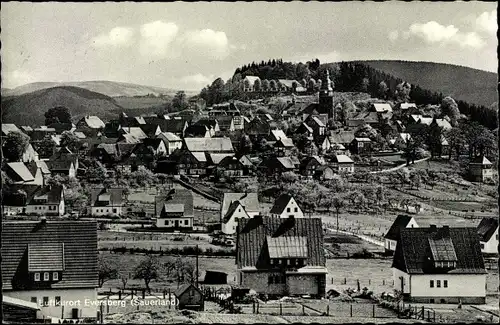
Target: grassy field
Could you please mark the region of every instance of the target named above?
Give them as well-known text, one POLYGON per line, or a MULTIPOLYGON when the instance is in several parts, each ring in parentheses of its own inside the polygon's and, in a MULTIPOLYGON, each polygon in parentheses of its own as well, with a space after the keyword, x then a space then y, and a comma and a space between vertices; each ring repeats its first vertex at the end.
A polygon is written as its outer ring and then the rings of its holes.
POLYGON ((168 102, 169 100, 164 99, 160 98, 148 97, 113 97, 119 105, 126 109, 138 109, 149 108, 155 106, 159 106, 168 102))

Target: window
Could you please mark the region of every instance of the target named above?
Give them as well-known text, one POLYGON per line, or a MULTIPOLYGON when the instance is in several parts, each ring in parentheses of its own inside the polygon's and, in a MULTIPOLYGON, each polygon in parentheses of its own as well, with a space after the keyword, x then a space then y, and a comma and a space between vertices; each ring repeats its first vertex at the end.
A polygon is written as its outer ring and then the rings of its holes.
POLYGON ((446 288, 448 287, 448 281, 447 280, 443 280, 443 287, 446 288))
POLYGON ((49 302, 49 297, 45 296, 47 297, 43 297, 43 304, 41 305, 45 306, 48 306, 49 302))
POLYGON ((482 242, 480 245, 481 249, 484 249, 484 244, 482 242))
POLYGON ((37 298, 35 297, 31 297, 31 302, 33 303, 37 303, 37 298))
POLYGON ((113 213, 117 213, 117 209, 115 208, 113 208, 113 213))
POLYGON ((189 296, 192 297, 194 296, 194 290, 190 290, 189 292, 189 296))
POLYGON ((109 209, 106 209, 106 212, 109 212, 109 209))
POLYGON ((291 208, 288 207, 287 210, 288 213, 291 212, 291 208))
POLYGON ((286 259, 287 263, 287 265, 291 265, 291 259, 286 259))
POLYGON ((434 280, 430 280, 430 287, 433 288, 434 286, 434 280))
POLYGON ((294 209, 294 212, 298 212, 298 208, 296 206, 294 209))
POLYGON ((35 273, 34 278, 35 281, 40 281, 40 273, 35 273))
POLYGON ((50 276, 49 272, 44 272, 44 281, 49 281, 50 277, 50 276))
POLYGON ((440 288, 441 286, 441 281, 439 280, 436 281, 437 288, 440 288))
POLYGON ((53 272, 53 280, 57 281, 58 279, 59 281, 58 276, 58 272, 53 272))
POLYGON ((61 297, 59 296, 55 296, 55 304, 56 306, 60 306, 61 304, 61 297))

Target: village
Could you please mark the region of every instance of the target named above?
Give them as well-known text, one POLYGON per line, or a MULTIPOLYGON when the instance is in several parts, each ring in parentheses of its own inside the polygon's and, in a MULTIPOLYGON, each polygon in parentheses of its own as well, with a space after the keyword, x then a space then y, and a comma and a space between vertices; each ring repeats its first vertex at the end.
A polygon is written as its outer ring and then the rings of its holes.
MULTIPOLYGON (((21 312, 27 320, 42 319, 103 322, 127 311, 195 310, 201 313, 271 315, 303 316, 408 318, 446 322, 471 317, 485 321, 498 321, 498 309, 494 312, 498 294, 498 211, 496 204, 497 167, 489 160, 495 148, 484 144, 470 149, 464 174, 451 162, 463 156, 451 143, 460 122, 446 115, 426 117, 414 103, 366 99, 357 101, 367 108, 352 118, 338 118, 344 112, 341 104, 335 100, 334 85, 327 69, 318 87, 313 80, 302 86, 295 80, 281 80, 270 84, 271 97, 284 101, 284 109, 277 112, 274 102, 266 109, 261 100, 233 101, 200 109, 201 97, 189 101, 189 109, 173 114, 130 117, 123 113, 105 124, 98 116, 85 116, 73 125, 64 106, 46 112, 47 125, 38 128, 2 123, 3 150, 8 161, 3 161, 2 180, 4 310, 14 318, 21 312), (99 302, 64 308, 64 301, 86 300, 99 302), (436 136, 436 141, 422 139, 422 131, 436 136), (458 210, 451 207, 454 202, 471 208, 458 210), (353 258, 360 274, 353 279, 353 258), (446 310, 460 311, 453 320, 446 310), (342 305, 351 306, 350 312, 340 311, 342 305), (381 146, 381 133, 389 140, 381 146), (162 298, 169 303, 147 302, 162 298)), ((244 77, 242 91, 256 96, 262 86, 259 77, 244 77)))

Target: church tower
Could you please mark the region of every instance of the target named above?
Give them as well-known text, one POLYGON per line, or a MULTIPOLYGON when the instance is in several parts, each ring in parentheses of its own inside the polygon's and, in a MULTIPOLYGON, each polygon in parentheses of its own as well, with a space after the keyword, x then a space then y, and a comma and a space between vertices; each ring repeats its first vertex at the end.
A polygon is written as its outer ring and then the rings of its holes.
POLYGON ((321 87, 319 94, 319 112, 323 114, 328 114, 329 119, 335 120, 335 110, 333 100, 333 84, 330 79, 329 72, 327 69, 325 77, 322 82, 321 87))

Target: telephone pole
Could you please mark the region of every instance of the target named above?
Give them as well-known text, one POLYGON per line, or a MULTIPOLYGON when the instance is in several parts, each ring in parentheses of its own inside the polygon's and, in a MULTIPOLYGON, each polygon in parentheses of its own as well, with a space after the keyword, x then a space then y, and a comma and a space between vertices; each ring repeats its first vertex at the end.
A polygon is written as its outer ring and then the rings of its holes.
POLYGON ((196 275, 195 273, 196 281, 196 286, 198 289, 198 285, 199 269, 198 257, 199 253, 199 245, 196 245, 196 275))

